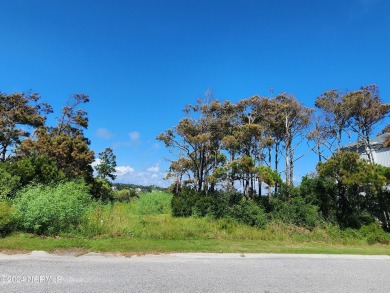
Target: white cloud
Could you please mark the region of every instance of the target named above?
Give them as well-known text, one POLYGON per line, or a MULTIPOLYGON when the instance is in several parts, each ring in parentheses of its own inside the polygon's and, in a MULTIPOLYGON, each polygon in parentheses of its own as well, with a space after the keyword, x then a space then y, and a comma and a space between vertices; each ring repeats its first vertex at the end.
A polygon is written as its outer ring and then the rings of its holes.
POLYGON ((151 166, 153 167, 149 167, 147 170, 148 172, 157 173, 160 171, 160 170, 159 166, 151 166))
POLYGON ((104 128, 100 128, 98 129, 97 129, 96 133, 95 133, 97 137, 105 139, 109 139, 113 137, 114 136, 108 129, 104 128))
POLYGON ((132 142, 136 142, 138 141, 140 137, 140 133, 136 131, 131 131, 133 132, 129 132, 129 137, 131 138, 132 142))
POLYGON ((117 167, 117 171, 116 173, 117 177, 115 182, 122 183, 129 183, 143 185, 147 186, 154 185, 163 187, 167 187, 172 183, 168 180, 164 180, 165 175, 164 172, 160 172, 159 162, 157 164, 146 169, 141 171, 137 171, 133 168, 129 166, 123 166, 117 167))
POLYGON ((94 167, 100 164, 101 162, 102 161, 98 158, 95 158, 94 162, 90 165, 93 167, 94 167))
POLYGON ((119 177, 135 172, 135 169, 129 166, 118 166, 114 169, 116 169, 115 175, 117 175, 119 177))

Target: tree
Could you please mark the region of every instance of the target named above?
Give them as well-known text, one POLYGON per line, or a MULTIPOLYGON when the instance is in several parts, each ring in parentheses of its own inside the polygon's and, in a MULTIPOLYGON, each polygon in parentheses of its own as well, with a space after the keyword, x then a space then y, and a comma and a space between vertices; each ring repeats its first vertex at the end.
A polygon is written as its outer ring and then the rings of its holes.
POLYGON ((104 151, 99 153, 99 164, 94 168, 97 172, 97 178, 104 179, 110 178, 111 180, 115 180, 116 176, 116 175, 112 174, 115 173, 116 169, 114 168, 117 166, 116 161, 116 157, 113 152, 114 151, 110 148, 106 148, 104 151))
POLYGON ((164 133, 160 134, 157 139, 164 142, 167 147, 177 147, 185 157, 191 161, 191 166, 190 168, 193 174, 197 191, 203 190, 204 186, 204 180, 206 167, 209 162, 207 160, 207 154, 209 143, 209 134, 204 131, 202 123, 194 119, 184 118, 179 123, 173 130, 168 130, 164 133))
POLYGON ((20 177, 16 176, 15 176, 9 172, 8 171, 4 164, 5 163, 0 163, 0 201, 4 199, 9 197, 13 197, 20 186, 20 177))
POLYGON ((336 214, 338 213, 337 198, 337 190, 335 182, 317 174, 309 174, 311 175, 304 176, 301 183, 299 187, 300 194, 306 201, 319 207, 319 211, 320 211, 324 219, 329 222, 337 222, 336 214))
POLYGON ((91 166, 94 160, 94 152, 89 147, 90 141, 84 135, 83 130, 87 128, 88 122, 85 111, 77 108, 81 104, 89 101, 87 96, 80 94, 75 94, 67 105, 62 110, 61 116, 57 119, 58 125, 54 127, 42 126, 36 129, 33 136, 23 140, 17 152, 20 157, 44 156, 55 160, 57 165, 58 169, 62 171, 67 178, 77 178, 82 177, 89 182, 92 181, 92 177, 93 170, 91 166))
POLYGON ((62 108, 62 112, 60 117, 57 117, 58 124, 55 128, 56 135, 67 134, 72 135, 76 135, 82 133, 84 129, 88 128, 88 121, 87 112, 82 109, 78 109, 78 106, 89 102, 89 97, 84 94, 74 94, 71 99, 69 99, 66 106, 62 108))
POLYGON ((0 93, 0 161, 5 162, 9 156, 9 152, 14 147, 21 143, 24 138, 29 137, 30 133, 26 130, 29 128, 36 128, 44 125, 46 119, 45 115, 52 112, 52 108, 47 103, 38 103, 40 97, 37 93, 30 94, 18 93, 10 94, 0 93))
POLYGON ((157 140, 163 141, 166 147, 174 148, 179 150, 179 160, 182 158, 188 159, 191 163, 187 171, 193 175, 193 180, 196 190, 208 192, 209 188, 213 190, 214 186, 212 179, 210 181, 210 176, 224 159, 224 157, 220 156, 221 142, 224 132, 224 126, 226 122, 223 118, 224 107, 217 100, 209 101, 198 100, 197 105, 188 105, 184 110, 188 116, 179 121, 178 125, 157 136, 157 140))
POLYGON ((390 124, 388 125, 382 130, 380 134, 387 134, 385 138, 384 147, 390 147, 390 124))
POLYGON ((376 85, 362 86, 360 90, 351 92, 344 96, 343 100, 348 109, 352 109, 350 114, 352 121, 351 125, 353 130, 358 134, 358 142, 362 141, 368 156, 369 162, 375 163, 372 154, 370 139, 374 131, 374 126, 386 116, 390 111, 390 104, 383 104, 380 97, 378 88, 376 85))
POLYGON ((285 163, 286 183, 289 187, 293 185, 294 161, 295 163, 294 155, 296 146, 303 140, 305 131, 310 123, 313 110, 302 105, 294 96, 283 93, 276 96, 274 100, 277 106, 278 112, 283 123, 283 127, 281 129, 281 134, 283 138, 285 153, 285 163), (299 139, 299 141, 294 144, 295 139, 299 139))
POLYGON ((376 201, 377 196, 385 184, 387 180, 384 175, 377 171, 376 166, 360 159, 358 153, 346 152, 337 152, 327 162, 318 164, 317 169, 320 176, 336 184, 337 193, 336 202, 338 209, 337 215, 339 222, 344 226, 358 228, 363 224, 373 220, 371 216, 367 217, 370 213, 376 201))
POLYGON ((334 126, 329 125, 326 121, 322 116, 317 116, 319 117, 315 117, 315 128, 310 131, 306 136, 309 148, 316 154, 318 155, 318 162, 329 159, 326 155, 328 152, 332 153, 332 147, 335 141, 331 128, 334 126), (310 146, 310 143, 314 143, 314 146, 310 146))
POLYGON ((192 164, 191 160, 184 158, 179 158, 178 160, 174 161, 172 161, 165 179, 169 179, 173 178, 174 182, 172 187, 175 194, 182 190, 181 189, 183 185, 183 175, 187 173, 188 177, 192 176, 188 172, 191 170, 191 166, 192 164))
POLYGON ((326 91, 320 96, 316 98, 315 105, 316 107, 321 110, 320 116, 324 117, 322 123, 322 127, 316 129, 319 131, 317 137, 321 137, 320 141, 321 143, 330 141, 322 138, 326 138, 335 137, 337 142, 336 148, 333 147, 333 143, 331 141, 327 147, 333 152, 341 150, 342 134, 348 129, 350 122, 351 113, 352 109, 349 105, 345 103, 344 96, 339 90, 335 89, 326 91))
POLYGON ((41 155, 37 156, 33 155, 33 156, 18 158, 7 161, 4 165, 8 172, 9 172, 14 176, 20 177, 20 183, 21 187, 25 186, 32 183, 39 184, 37 183, 47 184, 56 183, 64 179, 65 179, 65 174, 60 170, 59 170, 55 160, 51 158, 41 155))

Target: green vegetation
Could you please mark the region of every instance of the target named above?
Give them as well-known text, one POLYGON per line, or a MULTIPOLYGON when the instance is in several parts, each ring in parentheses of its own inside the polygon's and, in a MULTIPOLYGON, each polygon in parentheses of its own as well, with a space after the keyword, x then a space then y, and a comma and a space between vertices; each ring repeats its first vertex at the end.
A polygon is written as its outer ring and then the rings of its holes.
MULTIPOLYGON (((389 254, 389 247, 390 235, 386 233, 376 224, 365 226, 358 230, 354 229, 341 229, 336 226, 326 224, 309 229, 271 219, 262 224, 262 228, 253 227, 231 218, 222 218, 216 219, 210 216, 202 217, 193 216, 184 218, 171 216, 171 195, 158 190, 151 193, 143 194, 139 198, 126 203, 117 202, 110 204, 96 202, 90 203, 86 216, 76 225, 72 222, 72 229, 50 230, 52 233, 57 230, 56 237, 40 236, 33 234, 15 233, 0 239, 0 250, 26 250, 41 249, 51 251, 72 249, 76 251, 92 251, 134 253, 185 252, 247 252, 318 253, 389 254), (139 208, 145 205, 149 208, 139 208)), ((54 220, 51 227, 60 223, 54 220)), ((29 194, 39 188, 32 188, 29 194)), ((69 189, 74 190, 74 182, 69 189)))
POLYGON ((13 219, 13 209, 11 203, 12 202, 1 200, 0 203, 0 235, 8 232, 11 228, 10 226, 12 225, 13 219))
POLYGON ((173 127, 158 135, 157 139, 161 141, 176 154, 176 159, 172 161, 167 177, 174 180, 171 190, 175 193, 173 204, 173 214, 177 216, 210 215, 217 217, 232 217, 251 225, 257 225, 254 217, 262 217, 261 209, 276 220, 312 229, 322 221, 338 225, 343 228, 357 228, 379 221, 385 230, 390 231, 389 177, 389 169, 375 164, 374 145, 369 142, 378 123, 385 120, 390 112, 390 104, 382 103, 377 85, 368 85, 354 91, 344 93, 337 90, 326 91, 315 100, 316 111, 305 106, 292 95, 283 92, 272 96, 254 96, 234 102, 226 101, 221 102, 209 95, 184 109, 186 116, 173 127), (296 154, 297 148, 305 139, 308 145, 307 152, 313 151, 317 155, 318 161, 316 173, 306 177, 301 186, 295 187, 293 183, 295 163, 299 158, 296 154), (219 201, 225 194, 240 190, 245 200, 241 203, 227 199, 219 201), (342 148, 343 139, 346 133, 353 133, 357 141, 353 148, 342 148), (361 159, 357 151, 361 153, 365 160, 361 159))
POLYGON ((83 250, 131 252, 209 251, 218 252, 288 252, 388 254, 390 239, 390 168, 376 165, 370 149, 369 136, 373 133, 374 125, 385 118, 390 111, 390 105, 382 103, 376 86, 371 85, 349 93, 328 90, 316 99, 316 106, 324 120, 316 121, 315 128, 309 132, 314 111, 304 106, 292 95, 282 93, 272 97, 256 96, 233 103, 214 100, 201 101, 186 108, 187 117, 181 120, 176 127, 159 135, 157 139, 164 142, 166 146, 178 151, 178 160, 172 162, 167 177, 174 181, 168 192, 152 186, 144 187, 110 182, 115 179, 116 157, 110 147, 99 153, 99 163, 95 168, 97 174, 94 178, 92 164, 96 155, 89 149, 90 141, 83 135, 88 123, 87 113, 79 107, 90 101, 87 95, 75 94, 62 110, 54 126, 46 125, 46 115, 52 112, 50 105, 42 103, 38 94, 0 94, 0 148, 0 249, 40 249, 51 250, 75 248, 83 250), (305 139, 314 145, 312 149, 319 155, 316 173, 304 177, 300 186, 293 186, 294 168, 296 146, 305 139), (361 147, 367 150, 367 160, 361 160, 358 154, 341 150, 342 135, 347 131, 356 132, 361 147), (281 160, 285 163, 285 169, 280 171, 281 160), (35 135, 30 135, 25 129, 32 129, 35 135))
POLYGON ((59 183, 53 187, 40 185, 32 186, 22 190, 17 194, 14 203, 15 212, 14 217, 15 225, 18 230, 32 233, 48 235, 56 235, 62 232, 70 231, 76 227, 82 221, 85 216, 91 200, 87 187, 84 183, 74 182, 59 183))

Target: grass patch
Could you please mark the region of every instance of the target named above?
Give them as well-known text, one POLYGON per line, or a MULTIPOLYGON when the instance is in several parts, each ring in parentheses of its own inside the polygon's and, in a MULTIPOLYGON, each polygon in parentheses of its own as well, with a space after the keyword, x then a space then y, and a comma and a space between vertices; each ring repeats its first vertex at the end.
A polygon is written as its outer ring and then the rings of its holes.
POLYGON ((57 252, 63 250, 106 252, 141 254, 150 253, 189 252, 239 253, 302 253, 325 254, 348 254, 371 255, 390 255, 390 250, 388 245, 374 244, 376 245, 358 244, 347 245, 339 244, 315 243, 284 241, 251 240, 205 239, 174 240, 166 239, 154 239, 132 238, 123 237, 119 238, 106 237, 95 239, 79 239, 44 237, 32 237, 21 234, 6 237, 0 239, 0 250, 10 252, 38 250, 43 250, 51 252, 57 252))
POLYGON ((72 231, 49 237, 17 232, 6 237, 0 238, 0 250, 6 252, 17 251, 45 250, 50 252, 75 251, 79 254, 90 251, 132 254, 182 252, 249 253, 318 253, 341 254, 390 254, 390 247, 387 241, 389 237, 388 233, 380 232, 377 226, 367 226, 360 230, 342 230, 334 226, 317 227, 311 230, 290 224, 272 222, 261 228, 251 227, 231 219, 214 219, 210 217, 192 217, 184 218, 172 217, 170 205, 171 195, 160 192, 153 192, 129 203, 102 204, 94 203, 82 223, 72 231))

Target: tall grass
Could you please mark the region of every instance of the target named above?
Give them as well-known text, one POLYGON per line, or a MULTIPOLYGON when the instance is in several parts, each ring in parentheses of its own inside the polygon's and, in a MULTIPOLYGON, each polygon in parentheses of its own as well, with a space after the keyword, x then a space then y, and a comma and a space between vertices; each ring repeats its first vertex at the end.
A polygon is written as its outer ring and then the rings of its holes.
POLYGON ((232 219, 214 219, 210 217, 191 217, 183 218, 170 216, 170 209, 171 195, 161 192, 155 192, 142 195, 131 203, 116 203, 107 205, 97 204, 91 210, 86 220, 80 227, 78 234, 89 237, 129 237, 145 239, 190 240, 210 239, 231 240, 254 240, 295 242, 316 242, 334 244, 351 244, 368 243, 370 238, 373 243, 381 243, 386 244, 390 238, 386 233, 376 237, 378 231, 375 226, 365 227, 362 231, 352 229, 342 230, 332 225, 325 225, 311 230, 293 225, 280 222, 270 222, 263 228, 251 227, 232 219))

